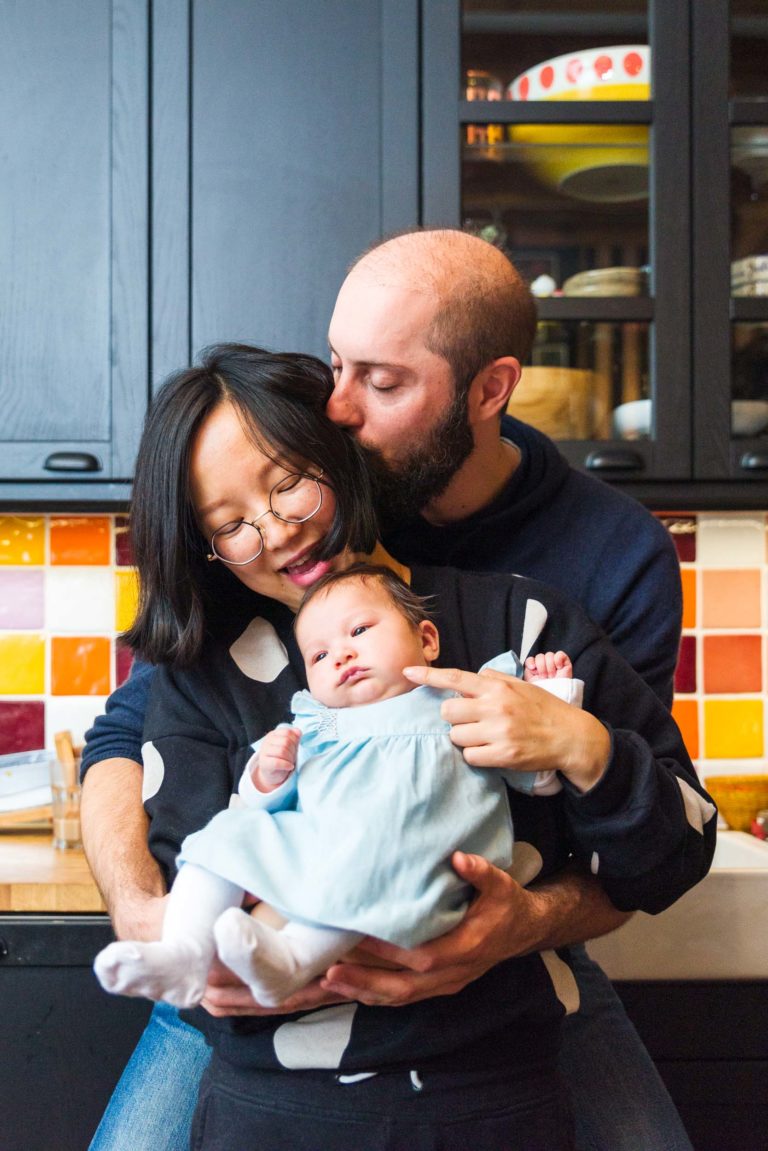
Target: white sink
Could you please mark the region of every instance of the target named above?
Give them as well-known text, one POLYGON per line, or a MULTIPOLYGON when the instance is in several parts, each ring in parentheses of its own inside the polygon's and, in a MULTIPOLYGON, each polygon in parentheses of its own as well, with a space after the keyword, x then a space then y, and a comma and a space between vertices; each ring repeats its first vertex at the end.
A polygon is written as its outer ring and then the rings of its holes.
POLYGON ((640 912, 616 932, 589 943, 588 950, 613 980, 641 980, 768 979, 768 844, 744 832, 724 830, 719 832, 712 870, 699 884, 663 913, 653 916, 640 912))

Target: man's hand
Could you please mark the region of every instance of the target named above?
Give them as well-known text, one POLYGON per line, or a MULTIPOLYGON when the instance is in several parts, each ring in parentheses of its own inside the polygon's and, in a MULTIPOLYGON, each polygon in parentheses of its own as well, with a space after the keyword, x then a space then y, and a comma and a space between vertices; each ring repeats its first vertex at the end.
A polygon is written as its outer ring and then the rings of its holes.
POLYGON ((271 1008, 264 1007, 254 1000, 248 988, 227 968, 216 958, 209 974, 209 981, 201 1004, 213 1017, 234 1016, 273 1016, 313 1010, 317 1008, 342 1002, 345 998, 324 989, 317 978, 279 1006, 271 1008))
POLYGON ((589 713, 573 707, 532 685, 490 669, 478 674, 452 669, 415 666, 404 668, 404 674, 411 682, 459 692, 461 697, 446 700, 441 707, 441 715, 451 726, 451 740, 463 750, 465 761, 474 767, 538 771, 559 770, 584 792, 597 783, 605 771, 611 754, 610 736, 602 723, 589 713))
POLYGON ((321 984, 328 991, 372 1005, 400 1006, 434 996, 454 994, 504 959, 534 950, 539 946, 550 907, 549 897, 523 888, 508 875, 480 857, 456 852, 452 858, 453 867, 461 877, 476 887, 478 894, 461 923, 449 933, 409 951, 372 939, 358 946, 377 957, 398 965, 399 970, 388 970, 347 963, 335 964, 327 973, 321 984))
POLYGON ((526 888, 480 857, 457 852, 451 859, 456 872, 479 891, 462 922, 449 933, 412 950, 401 949, 377 940, 367 940, 358 946, 380 960, 398 964, 398 970, 388 970, 344 962, 331 967, 320 984, 326 991, 373 1006, 401 1006, 435 996, 454 994, 504 959, 591 939, 619 927, 630 917, 612 906, 594 878, 577 871, 563 873, 532 888, 526 888))

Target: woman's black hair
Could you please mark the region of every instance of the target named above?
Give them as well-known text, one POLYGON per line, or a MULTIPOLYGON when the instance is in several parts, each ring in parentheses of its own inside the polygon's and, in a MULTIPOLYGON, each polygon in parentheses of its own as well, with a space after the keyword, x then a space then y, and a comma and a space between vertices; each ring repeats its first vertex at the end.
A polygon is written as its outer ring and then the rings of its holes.
POLYGON ((276 353, 244 344, 221 344, 204 350, 199 365, 173 374, 159 390, 147 414, 136 464, 130 526, 140 591, 137 617, 122 639, 149 661, 188 665, 197 658, 212 620, 243 586, 224 564, 207 562, 208 543, 197 525, 190 489, 190 458, 193 441, 204 419, 223 402, 233 404, 256 447, 281 465, 323 471, 323 481, 335 492, 336 508, 332 526, 314 555, 319 559, 330 558, 348 547, 355 551, 370 551, 375 541, 376 530, 367 467, 352 438, 326 417, 324 408, 334 386, 330 368, 312 355, 276 353))

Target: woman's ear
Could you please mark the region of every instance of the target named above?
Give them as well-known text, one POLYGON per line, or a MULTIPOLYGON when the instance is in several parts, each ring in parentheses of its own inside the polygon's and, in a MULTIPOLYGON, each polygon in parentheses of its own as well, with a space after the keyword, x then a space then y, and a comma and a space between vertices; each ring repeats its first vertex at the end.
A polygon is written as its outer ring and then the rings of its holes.
POLYGON ((503 414, 522 373, 520 362, 515 357, 507 356, 493 361, 480 372, 471 383, 469 397, 469 409, 470 419, 481 421, 503 414))
POLYGON ((431 663, 438 657, 440 648, 438 631, 435 625, 429 620, 424 620, 419 623, 419 629, 424 657, 426 663, 431 663))

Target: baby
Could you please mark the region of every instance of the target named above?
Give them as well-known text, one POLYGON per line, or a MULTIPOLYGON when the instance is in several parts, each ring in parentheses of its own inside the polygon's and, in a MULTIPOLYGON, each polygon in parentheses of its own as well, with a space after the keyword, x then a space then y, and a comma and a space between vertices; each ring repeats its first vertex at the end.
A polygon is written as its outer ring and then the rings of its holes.
MULTIPOLYGON (((238 788, 244 805, 227 809, 182 843, 179 872, 170 895, 160 943, 113 942, 95 958, 95 972, 106 991, 165 1000, 182 1008, 201 1002, 214 953, 248 985, 256 1001, 275 1007, 370 935, 408 948, 442 934, 461 921, 473 893, 449 865, 456 849, 480 855, 502 869, 511 865, 513 836, 505 785, 542 795, 560 789, 556 774, 472 769, 452 742, 439 706, 451 693, 413 684, 402 674, 405 666, 431 664, 439 654, 439 635, 421 600, 389 569, 358 565, 320 580, 306 595, 295 620, 296 637, 305 663, 309 689, 293 696, 294 726, 282 725, 256 743, 238 788), (255 893, 289 921, 278 931, 240 910, 246 892, 255 893)), ((569 702, 580 703, 581 687, 564 652, 546 653, 527 660, 525 669, 510 651, 484 666, 540 683, 569 702)))

